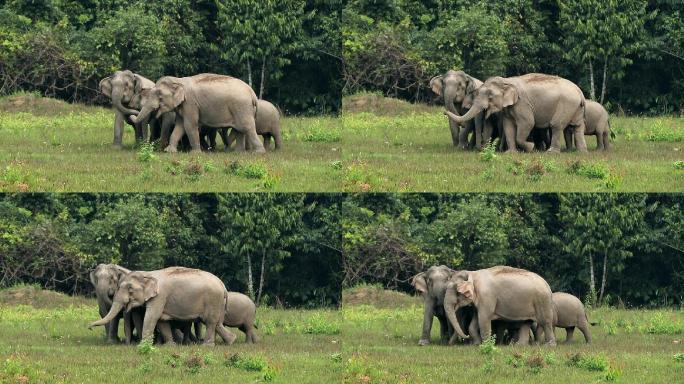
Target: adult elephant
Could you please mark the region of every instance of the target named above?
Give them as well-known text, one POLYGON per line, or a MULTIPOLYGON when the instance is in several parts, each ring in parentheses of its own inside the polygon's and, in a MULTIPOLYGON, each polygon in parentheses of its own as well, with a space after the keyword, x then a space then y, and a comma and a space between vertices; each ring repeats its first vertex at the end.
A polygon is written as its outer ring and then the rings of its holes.
POLYGON ((138 95, 145 89, 152 89, 156 83, 144 77, 129 70, 122 71, 117 71, 113 74, 101 80, 99 84, 99 89, 103 94, 111 99, 113 108, 115 114, 114 131, 114 139, 113 144, 115 148, 122 148, 123 125, 125 121, 134 126, 136 134, 136 142, 144 140, 143 131, 145 121, 137 122, 130 118, 140 112, 130 105, 134 98, 138 95))
POLYGON ((257 152, 265 152, 263 145, 257 138, 255 121, 257 109, 257 98, 252 88, 241 80, 228 76, 213 74, 200 74, 195 76, 179 78, 167 76, 158 80, 138 116, 131 119, 135 122, 142 121, 155 111, 157 116, 172 111, 176 113, 175 126, 171 135, 169 145, 164 149, 168 152, 177 152, 177 146, 184 133, 187 134, 193 152, 201 152, 201 147, 199 137, 199 126, 218 128, 231 127, 246 135, 251 147, 257 152))
MULTIPOLYGON (((89 274, 90 280, 94 287, 97 299, 99 312, 100 316, 104 318, 109 312, 112 306, 114 297, 120 282, 131 271, 125 268, 115 264, 98 264, 89 274)), ((126 342, 130 343, 130 335, 132 331, 132 320, 130 312, 125 314, 119 314, 105 325, 105 331, 107 343, 115 343, 119 342, 118 333, 118 328, 119 320, 123 318, 126 337, 126 342)))
POLYGON ((422 295, 424 304, 422 332, 419 342, 421 346, 430 344, 430 337, 434 316, 440 321, 440 333, 442 342, 447 343, 453 332, 453 329, 447 318, 445 311, 444 300, 448 282, 455 272, 443 264, 438 266, 432 266, 426 271, 415 275, 411 281, 412 286, 422 295))
MULTIPOLYGON (((480 87, 483 83, 479 80, 467 74, 463 71, 459 71, 449 70, 443 75, 436 76, 431 79, 429 84, 432 91, 443 99, 444 104, 447 111, 457 114, 463 114, 470 108, 475 90, 480 87)), ((453 145, 463 149, 468 148, 468 135, 473 131, 475 136, 475 147, 480 148, 483 142, 484 113, 480 112, 470 119, 459 122, 453 120, 449 120, 452 141, 453 145)), ((489 132, 489 137, 491 137, 491 132, 489 132)))
POLYGON ((142 339, 151 339, 158 323, 164 339, 172 342, 173 338, 169 321, 174 320, 190 321, 200 318, 207 328, 204 344, 213 345, 216 331, 226 343, 230 344, 235 340, 235 336, 223 327, 227 291, 221 280, 209 272, 181 267, 171 267, 160 270, 145 272, 137 271, 127 274, 120 283, 115 295, 111 309, 103 319, 91 323, 89 328, 105 325, 115 319, 122 310, 128 311, 145 305, 145 313, 143 323, 142 339))
MULTIPOLYGON (((149 125, 150 130, 149 135, 149 141, 152 142, 159 140, 159 143, 162 148, 168 147, 169 138, 172 130, 175 124, 175 112, 167 112, 157 116, 150 115, 143 119, 138 119, 136 125, 140 125, 142 128, 142 137, 144 142, 148 140, 147 126, 149 125)), ((130 103, 131 108, 141 110, 143 105, 149 102, 148 98, 153 97, 150 87, 138 93, 136 93, 130 103)))
POLYGON ((531 153, 535 145, 526 140, 534 128, 551 128, 551 144, 547 152, 560 152, 560 139, 563 135, 563 131, 569 126, 573 128, 578 151, 587 152, 584 136, 585 128, 584 118, 585 100, 584 95, 577 85, 570 81, 560 77, 543 74, 534 73, 520 76, 507 78, 495 77, 487 79, 483 85, 477 89, 474 103, 465 115, 461 116, 451 111, 445 111, 450 120, 460 124, 475 119, 485 110, 485 119, 493 113, 500 113, 509 151, 515 151, 516 145, 531 153))
POLYGON ((472 305, 477 313, 477 320, 481 339, 486 340, 491 336, 491 320, 503 320, 517 322, 535 321, 544 331, 548 345, 556 345, 553 329, 553 317, 554 313, 551 289, 546 281, 538 275, 526 270, 502 266, 497 266, 475 271, 458 271, 453 274, 447 285, 444 300, 444 310, 455 332, 450 341, 453 345, 456 335, 466 340, 470 337, 463 332, 458 320, 456 311, 462 307, 472 305))

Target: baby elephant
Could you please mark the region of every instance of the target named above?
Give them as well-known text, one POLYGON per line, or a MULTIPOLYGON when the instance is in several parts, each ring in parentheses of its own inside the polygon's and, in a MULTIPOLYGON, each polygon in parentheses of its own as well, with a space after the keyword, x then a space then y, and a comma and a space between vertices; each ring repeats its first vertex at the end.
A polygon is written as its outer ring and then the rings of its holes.
POLYGON ((561 292, 557 292, 552 295, 555 309, 554 320, 554 326, 560 328, 565 328, 567 333, 565 343, 572 342, 575 327, 579 328, 585 337, 586 343, 590 344, 592 340, 589 328, 589 325, 597 325, 589 322, 582 302, 576 297, 570 294, 561 292))
POLYGON ((236 292, 228 292, 226 307, 226 312, 223 324, 229 327, 236 327, 246 334, 246 343, 257 343, 258 339, 255 333, 255 323, 256 307, 253 301, 246 295, 236 292))
MULTIPOLYGON (((587 99, 585 107, 585 135, 595 135, 597 138, 597 150, 609 150, 610 146, 610 126, 608 113, 600 103, 593 101, 587 99)), ((567 128, 564 132, 566 142, 566 146, 570 149, 572 148, 572 136, 571 128, 567 128)))
MULTIPOLYGON (((270 149, 270 142, 273 138, 275 150, 281 149, 282 145, 282 141, 280 121, 280 112, 274 105, 267 101, 263 100, 258 100, 257 104, 256 127, 256 133, 264 138, 264 145, 267 150, 270 149)), ((228 141, 226 144, 226 149, 229 149, 233 142, 237 139, 237 150, 245 150, 244 135, 233 129, 228 136, 228 141)))

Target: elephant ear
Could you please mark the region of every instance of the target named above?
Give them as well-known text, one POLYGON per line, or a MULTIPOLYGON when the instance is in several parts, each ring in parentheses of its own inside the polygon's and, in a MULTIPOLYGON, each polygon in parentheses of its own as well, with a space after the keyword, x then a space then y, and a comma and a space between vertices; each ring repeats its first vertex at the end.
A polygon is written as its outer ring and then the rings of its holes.
POLYGON ((110 98, 111 98, 112 86, 112 77, 110 76, 101 80, 99 84, 99 89, 101 93, 110 98))
POLYGON ((429 84, 432 91, 436 94, 440 96, 440 97, 443 96, 443 79, 441 75, 437 75, 439 76, 435 76, 431 79, 429 84))
POLYGON ((143 281, 144 283, 144 298, 145 302, 146 302, 154 297, 158 295, 158 283, 156 278, 149 276, 145 276, 143 281))
POLYGON ((116 276, 117 280, 117 284, 129 273, 132 271, 117 265, 114 265, 114 269, 116 276))
POLYGON ((418 275, 414 276, 412 280, 411 279, 411 284, 416 290, 422 294, 426 294, 427 292, 427 282, 426 282, 424 273, 419 273, 418 275))
POLYGON ((517 103, 519 96, 516 87, 513 85, 508 83, 504 83, 503 89, 502 106, 503 108, 508 107, 517 103))
POLYGON ((155 86, 153 82, 150 86, 150 81, 145 81, 146 79, 141 76, 137 74, 134 74, 134 85, 135 83, 134 89, 136 94, 141 92, 144 90, 150 89, 155 86))
POLYGON ((475 297, 474 286, 472 280, 469 279, 468 281, 458 283, 457 286, 457 292, 462 295, 467 299, 471 301, 474 301, 475 297))
POLYGON ((182 103, 185 101, 185 91, 183 86, 181 83, 173 82, 169 82, 168 84, 171 91, 173 95, 173 107, 176 108, 182 103))

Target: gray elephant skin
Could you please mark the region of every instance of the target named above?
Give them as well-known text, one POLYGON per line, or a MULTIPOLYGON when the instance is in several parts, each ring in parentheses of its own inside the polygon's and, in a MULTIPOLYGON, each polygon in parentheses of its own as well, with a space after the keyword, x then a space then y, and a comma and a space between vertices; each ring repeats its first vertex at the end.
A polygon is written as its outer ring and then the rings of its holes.
MULTIPOLYGON (((598 150, 610 150, 610 128, 609 115, 605 108, 600 103, 587 99, 585 109, 585 136, 596 135, 598 150)), ((572 128, 570 128, 565 130, 565 138, 568 149, 572 149, 572 128)))
POLYGON ((139 110, 137 110, 130 104, 136 96, 140 94, 144 89, 150 89, 154 87, 155 83, 144 77, 128 70, 114 72, 116 73, 101 80, 99 84, 99 91, 111 99, 113 108, 115 114, 114 131, 114 138, 113 145, 118 148, 122 148, 123 130, 123 123, 127 122, 134 126, 136 133, 136 141, 144 140, 143 126, 146 121, 133 121, 131 117, 138 114, 139 110))
POLYGON ((466 339, 470 338, 463 331, 457 319, 456 311, 462 307, 473 305, 477 314, 479 332, 481 339, 486 340, 491 336, 491 320, 503 320, 516 322, 535 321, 543 329, 548 345, 556 345, 553 329, 553 303, 551 290, 547 282, 537 274, 526 270, 504 266, 497 266, 475 271, 458 271, 452 275, 448 283, 444 299, 444 310, 455 332, 450 341, 452 345, 455 341, 456 336, 466 339))
POLYGON ((484 110, 486 119, 493 113, 500 112, 508 150, 514 152, 517 145, 530 153, 535 145, 526 140, 534 128, 551 128, 551 144, 547 152, 560 152, 560 139, 563 135, 563 131, 569 126, 573 128, 578 151, 586 152, 584 113, 586 103, 583 93, 577 85, 570 81, 560 77, 544 74, 532 73, 521 76, 505 78, 495 77, 487 79, 483 85, 477 89, 474 103, 465 115, 461 116, 450 111, 445 112, 450 119, 458 123, 463 123, 475 118, 484 110))
MULTIPOLYGON (((271 138, 274 142, 275 151, 282 148, 282 140, 280 120, 280 112, 273 104, 265 100, 258 100, 257 108, 256 127, 257 134, 263 137, 263 143, 266 150, 270 149, 271 138)), ((225 149, 229 149, 233 142, 237 140, 236 148, 240 151, 245 149, 244 135, 233 129, 228 137, 228 142, 225 149)))
POLYGON ((555 311, 554 318, 554 326, 560 328, 566 329, 566 339, 564 343, 571 343, 573 339, 574 329, 578 327, 583 334, 587 344, 591 344, 592 340, 590 329, 590 325, 594 325, 597 323, 590 323, 587 316, 584 306, 578 298, 570 294, 556 291, 553 295, 553 299, 555 311))
POLYGON ((223 324, 229 327, 236 327, 245 333, 246 338, 245 343, 258 343, 258 338, 255 332, 256 306, 254 302, 246 295, 236 292, 227 292, 226 311, 223 324))
MULTIPOLYGON (((463 114, 467 112, 473 101, 473 96, 476 90, 484 83, 462 71, 449 70, 443 75, 439 75, 432 78, 429 84, 432 91, 443 99, 444 105, 448 112, 458 114, 463 114)), ((483 139, 484 119, 484 112, 480 112, 471 119, 460 123, 450 119, 449 122, 452 140, 453 145, 463 149, 468 148, 468 136, 472 131, 475 136, 475 147, 479 148, 487 141, 483 139)), ((491 131, 485 136, 491 137, 491 131)))
POLYGON ((228 76, 213 74, 200 74, 195 76, 179 78, 167 76, 159 79, 151 91, 151 95, 143 105, 142 109, 137 117, 131 117, 134 122, 142 121, 155 112, 158 118, 163 113, 176 112, 175 124, 169 144, 165 149, 168 152, 176 152, 178 144, 184 134, 187 134, 193 152, 201 151, 199 135, 200 126, 219 128, 231 127, 241 133, 245 134, 250 145, 256 152, 265 152, 263 145, 258 139, 256 132, 256 121, 257 98, 252 88, 241 80, 228 76))
MULTIPOLYGON (((89 274, 90 280, 94 287, 97 299, 99 312, 100 316, 104 318, 109 312, 112 306, 114 297, 120 282, 131 271, 115 264, 98 264, 89 274)), ((105 325, 105 332, 108 343, 116 343, 119 341, 118 334, 118 328, 119 320, 124 318, 125 331, 127 343, 130 343, 131 319, 130 315, 119 314, 105 325)))
POLYGON ((130 311, 135 308, 145 306, 145 312, 143 324, 142 339, 152 339, 154 330, 158 322, 160 330, 165 340, 173 341, 172 332, 168 320, 192 321, 199 317, 207 327, 204 345, 214 345, 216 331, 226 343, 232 344, 236 336, 227 331, 223 326, 227 294, 224 284, 214 275, 205 271, 180 267, 171 267, 160 270, 145 272, 137 271, 127 274, 119 284, 119 289, 116 291, 111 309, 104 318, 90 324, 90 328, 104 325, 112 321, 123 310, 130 311))
POLYGON ((442 343, 447 343, 453 332, 453 329, 444 311, 444 299, 448 282, 455 272, 455 271, 444 265, 430 267, 427 271, 417 274, 411 281, 412 286, 422 295, 424 304, 422 333, 419 341, 419 345, 428 345, 430 342, 430 337, 434 316, 440 321, 440 334, 442 343))

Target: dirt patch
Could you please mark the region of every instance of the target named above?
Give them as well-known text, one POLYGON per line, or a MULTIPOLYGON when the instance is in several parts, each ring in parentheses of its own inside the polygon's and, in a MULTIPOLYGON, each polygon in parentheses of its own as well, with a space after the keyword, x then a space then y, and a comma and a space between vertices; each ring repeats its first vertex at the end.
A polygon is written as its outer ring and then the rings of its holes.
POLYGON ((343 97, 343 102, 342 109, 343 113, 357 113, 366 112, 381 116, 387 116, 408 115, 414 113, 441 113, 442 107, 438 106, 432 106, 425 104, 413 104, 406 101, 382 96, 375 94, 359 94, 350 96, 343 97))
POLYGON ((0 290, 0 305, 4 306, 21 305, 29 305, 35 308, 54 308, 67 307, 70 305, 78 306, 85 305, 94 305, 93 300, 84 297, 78 296, 73 297, 65 294, 48 290, 44 290, 34 286, 20 286, 6 289, 0 290))
POLYGON ((380 287, 372 286, 361 286, 344 290, 342 294, 342 306, 349 306, 370 305, 379 308, 388 308, 407 307, 415 305, 419 305, 423 302, 419 296, 412 296, 405 293, 390 290, 386 290, 380 287))
POLYGON ((7 113, 30 113, 36 116, 50 116, 67 114, 72 113, 86 113, 102 109, 102 107, 89 106, 81 104, 71 104, 64 101, 51 98, 42 97, 37 94, 29 93, 21 93, 0 98, 0 112, 7 113))

